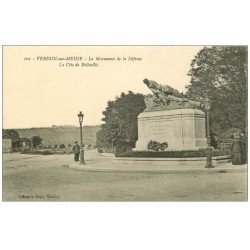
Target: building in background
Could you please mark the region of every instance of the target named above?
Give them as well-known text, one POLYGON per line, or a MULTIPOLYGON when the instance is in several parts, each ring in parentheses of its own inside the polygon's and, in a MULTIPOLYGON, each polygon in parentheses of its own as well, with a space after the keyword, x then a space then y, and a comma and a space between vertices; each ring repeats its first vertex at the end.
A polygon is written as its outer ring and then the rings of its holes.
POLYGON ((20 138, 18 133, 16 131, 12 130, 3 130, 2 145, 2 149, 3 153, 9 153, 13 152, 20 151, 28 146, 29 139, 28 139, 24 137, 20 138))

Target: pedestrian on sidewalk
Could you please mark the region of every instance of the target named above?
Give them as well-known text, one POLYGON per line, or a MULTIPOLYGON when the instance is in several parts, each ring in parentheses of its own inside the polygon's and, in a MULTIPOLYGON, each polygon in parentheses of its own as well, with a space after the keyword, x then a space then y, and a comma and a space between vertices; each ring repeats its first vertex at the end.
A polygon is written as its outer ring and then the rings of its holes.
POLYGON ((247 155, 248 151, 247 142, 247 135, 242 131, 240 135, 240 137, 243 147, 243 162, 244 164, 247 163, 247 155))
POLYGON ((74 146, 73 146, 74 160, 75 162, 79 161, 80 147, 78 144, 78 142, 76 141, 74 146))
POLYGON ((237 133, 235 133, 234 136, 234 138, 232 142, 232 148, 231 146, 232 154, 232 164, 235 165, 239 165, 243 164, 244 160, 243 157, 243 153, 244 147, 241 139, 239 134, 237 133))

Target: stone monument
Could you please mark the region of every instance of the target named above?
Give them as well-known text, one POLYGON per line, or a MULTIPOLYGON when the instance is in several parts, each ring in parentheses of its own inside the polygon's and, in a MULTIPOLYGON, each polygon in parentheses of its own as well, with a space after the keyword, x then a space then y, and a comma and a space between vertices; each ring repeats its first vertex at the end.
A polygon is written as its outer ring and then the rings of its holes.
POLYGON ((138 116, 138 138, 136 145, 135 151, 143 151, 147 150, 147 145, 150 140, 156 141, 162 143, 167 142, 169 147, 164 150, 197 150, 201 148, 206 148, 207 145, 206 138, 205 113, 201 110, 202 104, 198 102, 187 99, 175 89, 167 85, 160 85, 154 81, 145 79, 144 82, 154 94, 145 97, 146 110, 138 116))

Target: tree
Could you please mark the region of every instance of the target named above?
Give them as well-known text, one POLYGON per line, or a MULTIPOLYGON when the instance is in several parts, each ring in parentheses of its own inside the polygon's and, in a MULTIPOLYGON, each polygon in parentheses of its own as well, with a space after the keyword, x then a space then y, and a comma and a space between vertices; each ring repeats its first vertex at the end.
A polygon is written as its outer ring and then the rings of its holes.
POLYGON ((116 97, 116 101, 108 101, 107 108, 103 112, 104 118, 102 119, 105 123, 101 126, 101 130, 97 132, 97 147, 106 148, 112 148, 116 145, 116 150, 121 151, 126 151, 132 148, 138 138, 137 116, 145 109, 144 96, 141 94, 136 94, 131 91, 128 91, 128 94, 122 93, 120 97, 116 97))
POLYGON ((191 84, 186 87, 187 88, 186 97, 192 99, 202 101, 207 95, 211 102, 211 113, 210 118, 211 130, 215 135, 219 136, 226 130, 233 128, 237 128, 245 131, 247 124, 247 56, 248 52, 246 46, 214 46, 210 47, 206 47, 199 52, 192 61, 190 70, 188 74, 191 78, 191 84))
POLYGON ((34 136, 31 138, 33 145, 34 149, 35 148, 40 145, 42 144, 42 138, 39 136, 34 136))
POLYGON ((16 139, 20 138, 19 135, 20 134, 16 131, 12 129, 4 129, 3 131, 3 135, 9 136, 13 138, 17 138, 16 139))

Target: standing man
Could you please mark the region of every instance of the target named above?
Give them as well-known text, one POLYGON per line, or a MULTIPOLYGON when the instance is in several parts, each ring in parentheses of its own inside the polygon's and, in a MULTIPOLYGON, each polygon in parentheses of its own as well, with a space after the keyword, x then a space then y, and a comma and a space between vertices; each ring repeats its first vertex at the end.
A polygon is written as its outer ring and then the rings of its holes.
POLYGON ((74 160, 75 162, 79 161, 80 147, 78 144, 78 142, 76 141, 74 146, 73 146, 74 160))
POLYGON ((248 151, 247 153, 248 150, 247 137, 245 133, 243 132, 241 132, 240 137, 243 147, 243 162, 244 164, 247 163, 247 155, 248 151))

